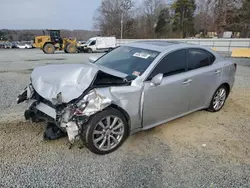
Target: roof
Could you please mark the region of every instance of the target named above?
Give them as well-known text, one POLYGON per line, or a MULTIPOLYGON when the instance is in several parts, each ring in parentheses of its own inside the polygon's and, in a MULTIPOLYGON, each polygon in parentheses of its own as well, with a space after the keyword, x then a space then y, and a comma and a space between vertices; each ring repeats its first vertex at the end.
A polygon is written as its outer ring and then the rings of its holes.
POLYGON ((174 41, 158 40, 146 40, 144 41, 138 41, 126 44, 125 45, 125 46, 129 46, 134 47, 146 49, 155 51, 162 52, 170 48, 180 46, 188 46, 190 45, 183 42, 174 41))
POLYGON ((218 59, 224 59, 220 54, 210 48, 209 47, 191 43, 181 42, 177 41, 155 40, 147 40, 143 41, 138 41, 130 43, 125 44, 124 46, 134 47, 136 48, 140 48, 148 50, 156 51, 162 53, 160 52, 168 51, 177 50, 181 48, 198 48, 203 49, 210 52, 211 53, 218 59))

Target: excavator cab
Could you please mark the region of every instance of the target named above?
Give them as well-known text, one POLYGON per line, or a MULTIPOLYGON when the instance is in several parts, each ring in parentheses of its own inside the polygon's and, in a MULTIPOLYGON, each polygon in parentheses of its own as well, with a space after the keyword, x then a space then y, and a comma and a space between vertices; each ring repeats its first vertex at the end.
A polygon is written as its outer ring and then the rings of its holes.
POLYGON ((63 42, 63 41, 60 35, 60 30, 47 30, 51 39, 51 42, 58 43, 62 44, 63 42))

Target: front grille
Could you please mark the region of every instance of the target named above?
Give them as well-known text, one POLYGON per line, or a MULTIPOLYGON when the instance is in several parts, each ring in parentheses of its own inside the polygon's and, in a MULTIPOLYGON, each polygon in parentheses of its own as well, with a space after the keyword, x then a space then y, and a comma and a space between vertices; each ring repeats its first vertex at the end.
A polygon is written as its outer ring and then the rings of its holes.
POLYGON ((47 100, 41 96, 35 91, 34 92, 34 99, 35 99, 39 102, 44 102, 42 103, 46 104, 51 107, 55 109, 56 108, 55 105, 53 105, 51 101, 47 100))
POLYGON ((51 107, 55 109, 56 107, 57 106, 53 105, 51 101, 47 100, 40 96, 40 101, 44 103, 45 104, 46 104, 51 107))

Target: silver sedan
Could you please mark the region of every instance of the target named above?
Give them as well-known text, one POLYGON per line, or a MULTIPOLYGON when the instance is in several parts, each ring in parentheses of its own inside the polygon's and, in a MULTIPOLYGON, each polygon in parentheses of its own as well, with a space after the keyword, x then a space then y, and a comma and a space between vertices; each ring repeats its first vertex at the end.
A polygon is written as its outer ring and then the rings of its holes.
POLYGON ((44 134, 44 139, 54 139, 67 135, 69 140, 73 144, 75 140, 82 140, 92 152, 99 154, 107 154, 117 149, 126 139, 131 134, 157 126, 172 120, 202 109, 214 112, 219 111, 223 106, 234 84, 237 65, 221 56, 209 48, 191 44, 161 41, 142 41, 128 44, 118 47, 99 58, 90 58, 90 62, 81 64, 48 65, 34 69, 30 77, 31 82, 18 97, 18 104, 24 101, 28 102, 28 108, 25 112, 25 118, 36 122, 47 121, 47 128, 44 134))

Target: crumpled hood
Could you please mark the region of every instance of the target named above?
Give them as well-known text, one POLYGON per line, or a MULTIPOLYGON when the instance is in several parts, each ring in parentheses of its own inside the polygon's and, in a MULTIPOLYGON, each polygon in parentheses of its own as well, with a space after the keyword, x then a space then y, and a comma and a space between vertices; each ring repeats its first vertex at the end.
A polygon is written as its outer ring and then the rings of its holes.
POLYGON ((92 63, 85 63, 81 64, 70 64, 50 65, 39 67, 34 69, 31 75, 31 82, 33 87, 37 93, 47 100, 52 101, 53 98, 57 98, 58 93, 62 92, 62 102, 67 103, 74 99, 78 98, 91 84, 95 78, 97 73, 101 71, 114 76, 118 77, 125 78, 127 75, 111 69, 103 67, 100 67, 92 63))

